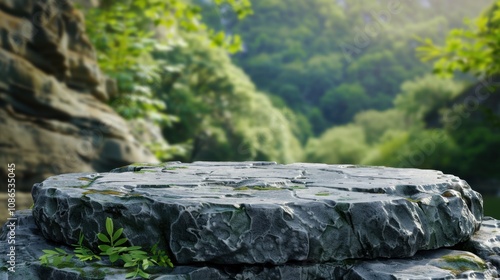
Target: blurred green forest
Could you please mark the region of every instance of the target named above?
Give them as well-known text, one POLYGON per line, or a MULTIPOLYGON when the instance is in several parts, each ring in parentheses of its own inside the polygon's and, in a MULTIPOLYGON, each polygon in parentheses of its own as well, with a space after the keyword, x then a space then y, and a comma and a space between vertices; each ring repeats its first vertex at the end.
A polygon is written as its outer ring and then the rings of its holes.
POLYGON ((438 169, 470 180, 487 182, 488 191, 497 191, 488 183, 500 179, 499 99, 493 94, 496 77, 500 71, 497 60, 500 49, 500 19, 495 1, 437 0, 402 1, 386 0, 372 1, 350 0, 275 0, 261 1, 239 0, 132 0, 119 2, 106 0, 97 8, 85 9, 89 37, 97 49, 100 65, 109 76, 116 78, 120 94, 110 102, 114 109, 127 119, 145 119, 160 129, 166 141, 156 139, 148 144, 160 159, 189 161, 202 160, 269 160, 284 163, 298 161, 359 164, 438 169), (481 89, 485 93, 470 101, 481 89))

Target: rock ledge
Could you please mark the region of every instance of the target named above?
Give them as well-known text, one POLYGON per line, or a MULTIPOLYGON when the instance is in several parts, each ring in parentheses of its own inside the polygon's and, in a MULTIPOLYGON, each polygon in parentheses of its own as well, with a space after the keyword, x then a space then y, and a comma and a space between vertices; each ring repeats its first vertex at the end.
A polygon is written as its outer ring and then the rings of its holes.
POLYGON ((156 165, 133 165, 117 169, 110 173, 67 174, 52 177, 33 187, 34 206, 33 216, 44 237, 54 242, 74 244, 81 230, 92 247, 97 248, 96 233, 104 231, 105 217, 112 217, 117 226, 125 228, 124 232, 133 245, 148 247, 159 241, 162 248, 169 250, 173 259, 179 264, 209 263, 218 264, 284 264, 292 262, 327 262, 366 258, 398 258, 414 256, 418 251, 453 246, 468 239, 479 229, 482 215, 482 197, 456 176, 445 175, 438 171, 344 165, 304 164, 281 165, 268 162, 227 163, 201 162, 185 164, 175 162, 156 165))

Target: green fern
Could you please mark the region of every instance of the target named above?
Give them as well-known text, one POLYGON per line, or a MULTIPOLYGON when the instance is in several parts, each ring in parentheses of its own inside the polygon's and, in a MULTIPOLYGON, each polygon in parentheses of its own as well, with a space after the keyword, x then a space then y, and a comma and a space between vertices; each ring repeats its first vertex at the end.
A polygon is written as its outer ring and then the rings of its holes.
MULTIPOLYGON (((149 253, 142 250, 140 246, 120 246, 128 242, 127 237, 122 237, 124 228, 114 231, 114 225, 112 219, 108 217, 106 220, 106 234, 102 233, 98 233, 97 237, 103 244, 98 245, 101 256, 108 256, 112 264, 120 260, 123 261, 123 268, 133 268, 133 271, 126 274, 126 278, 130 278, 139 276, 144 278, 149 279, 150 275, 145 271, 151 266, 173 267, 172 263, 165 251, 158 249, 158 242, 153 246, 149 253)), ((42 265, 52 265, 58 267, 71 264, 71 259, 75 256, 81 261, 85 262, 95 260, 93 259, 101 260, 101 257, 88 248, 83 245, 84 239, 83 233, 80 232, 78 244, 71 244, 75 247, 73 255, 60 248, 54 248, 54 250, 43 250, 44 254, 39 259, 42 265)))
POLYGON ((42 250, 45 254, 40 257, 39 259, 42 265, 52 265, 58 267, 65 264, 69 264, 71 259, 73 258, 73 255, 68 253, 62 249, 60 248, 54 248, 54 250, 42 250))
POLYGON ((93 260, 94 258, 100 260, 102 259, 91 250, 83 245, 83 243, 84 237, 82 232, 80 232, 80 234, 78 244, 71 244, 76 248, 74 249, 75 255, 79 260, 84 262, 93 260))

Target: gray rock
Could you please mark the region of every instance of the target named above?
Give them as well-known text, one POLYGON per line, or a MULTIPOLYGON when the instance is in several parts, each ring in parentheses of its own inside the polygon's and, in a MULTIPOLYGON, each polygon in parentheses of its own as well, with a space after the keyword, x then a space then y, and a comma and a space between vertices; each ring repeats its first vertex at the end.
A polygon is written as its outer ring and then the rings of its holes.
POLYGON ((469 251, 479 256, 485 260, 493 264, 496 268, 500 270, 500 221, 494 219, 490 217, 485 217, 482 222, 481 230, 476 233, 472 238, 460 246, 461 249, 469 251))
POLYGON ((16 224, 15 233, 15 244, 9 244, 8 240, 9 233, 8 222, 3 226, 0 232, 0 250, 2 253, 0 256, 0 265, 2 269, 0 272, 0 279, 22 280, 31 279, 69 279, 67 280, 98 279, 122 280, 129 271, 120 268, 110 267, 98 267, 99 263, 94 262, 92 266, 78 261, 74 258, 74 264, 69 267, 62 267, 58 268, 49 266, 42 266, 39 261, 39 257, 45 253, 41 250, 53 250, 55 247, 64 249, 67 253, 72 253, 73 247, 57 244, 45 239, 36 225, 30 210, 23 210, 17 211, 15 217, 18 219, 13 222, 16 224), (2 252, 8 252, 11 246, 15 246, 15 265, 14 272, 6 272, 7 268, 12 266, 8 262, 10 257, 2 252))
POLYGON ((150 247, 158 241, 161 248, 168 250, 175 261, 180 264, 203 262, 218 264, 254 264, 258 263, 283 264, 295 261, 325 262, 359 258, 387 258, 412 257, 417 251, 452 246, 469 239, 479 227, 482 215, 482 201, 480 195, 472 190, 465 181, 453 176, 430 170, 360 167, 348 165, 304 164, 279 165, 272 163, 215 163, 200 162, 191 164, 169 163, 158 165, 139 165, 120 168, 111 173, 91 174, 68 174, 52 177, 33 187, 34 206, 33 215, 42 233, 47 239, 65 244, 75 243, 81 230, 92 247, 97 249, 96 233, 103 232, 106 217, 112 217, 117 226, 125 228, 125 234, 133 245, 150 247))
MULTIPOLYGON (((270 265, 181 265, 177 266, 173 269, 163 268, 151 271, 152 279, 163 280, 204 280, 235 279, 239 280, 248 279, 291 280, 344 279, 348 280, 359 279, 475 279, 491 279, 498 276, 496 269, 491 265, 470 252, 444 249, 432 250, 434 251, 419 252, 411 258, 400 259, 351 260, 340 262, 318 263, 293 263, 274 266, 270 265)), ((57 247, 65 250, 70 253, 72 248, 51 242, 43 238, 35 223, 30 211, 17 211, 16 216, 16 271, 12 273, 5 272, 8 259, 6 254, 0 254, 0 279, 22 280, 31 279, 56 279, 75 280, 100 279, 113 280, 124 279, 128 271, 122 268, 106 266, 99 267, 103 262, 82 263, 75 260, 72 264, 58 268, 40 265, 38 258, 43 254, 42 250, 57 247)), ((0 232, 0 251, 8 252, 7 238, 9 230, 6 223, 0 232)), ((472 237, 489 233, 482 229, 472 237)))
POLYGON ((345 276, 345 279, 378 279, 382 280, 403 279, 491 279, 498 276, 498 272, 493 265, 480 258, 474 254, 466 251, 462 251, 445 249, 438 249, 438 250, 418 252, 414 257, 408 259, 372 260, 357 263, 345 276))

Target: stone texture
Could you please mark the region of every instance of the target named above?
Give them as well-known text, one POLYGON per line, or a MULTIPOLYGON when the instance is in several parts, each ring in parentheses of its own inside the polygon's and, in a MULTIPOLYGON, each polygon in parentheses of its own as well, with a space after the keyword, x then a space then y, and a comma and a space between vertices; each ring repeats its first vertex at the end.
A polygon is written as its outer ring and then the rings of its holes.
MULTIPOLYGON (((30 191, 33 184, 42 180, 51 175, 70 172, 105 171, 115 167, 134 162, 155 162, 153 155, 133 138, 126 122, 104 103, 115 94, 113 82, 102 74, 97 64, 95 52, 85 33, 83 15, 75 9, 69 0, 0 0, 0 132, 0 164, 5 165, 12 162, 16 164, 17 190, 30 191)), ((7 174, 5 168, 0 171, 0 180, 5 181, 7 174)))
POLYGON ((139 165, 123 167, 111 173, 96 173, 68 174, 52 177, 34 186, 32 194, 34 199, 33 215, 42 233, 47 239, 65 244, 75 243, 79 233, 83 231, 91 246, 97 247, 96 233, 103 231, 105 217, 112 217, 117 225, 126 228, 124 232, 133 245, 148 247, 159 241, 160 247, 169 250, 173 259, 180 264, 203 262, 218 264, 252 264, 259 263, 282 264, 298 261, 325 262, 359 258, 392 258, 413 256, 417 251, 452 246, 469 239, 480 226, 482 214, 482 198, 464 182, 457 177, 430 170, 361 167, 349 165, 301 164, 280 165, 271 163, 213 163, 200 162, 191 164, 171 163, 156 165, 139 165))
POLYGON ((378 279, 383 280, 404 279, 491 279, 498 276, 498 272, 494 266, 470 252, 464 251, 444 249, 420 252, 411 258, 405 259, 390 259, 362 261, 357 262, 351 270, 346 275, 346 279, 378 279))
MULTIPOLYGON (((76 264, 73 268, 58 268, 42 266, 38 259, 43 254, 42 250, 60 247, 70 252, 72 248, 53 243, 43 238, 29 210, 22 211, 17 211, 15 217, 16 230, 15 243, 15 249, 16 259, 15 272, 7 272, 2 269, 0 273, 0 279, 24 280, 29 279, 73 279, 77 280, 86 279, 117 279, 125 279, 125 272, 124 270, 111 267, 103 269, 97 269, 75 260, 76 264)), ((9 247, 13 245, 6 243, 9 230, 7 227, 8 221, 1 230, 0 235, 0 247, 1 253, 0 263, 1 267, 11 267, 8 263, 8 256, 3 252, 9 252, 9 247)))
MULTIPOLYGON (((391 279, 490 279, 498 277, 498 271, 491 265, 472 253, 458 250, 439 249, 432 251, 419 252, 411 258, 398 259, 352 260, 342 262, 312 263, 297 263, 274 266, 264 265, 247 265, 223 266, 205 265, 201 266, 189 265, 178 265, 174 269, 164 268, 151 271, 152 279, 163 280, 179 280, 184 279, 197 280, 242 279, 297 280, 336 279, 354 280, 391 279)), ((103 262, 95 262, 86 264, 75 261, 73 267, 59 268, 41 266, 38 259, 42 254, 42 250, 60 247, 70 252, 70 248, 63 245, 53 243, 43 238, 30 211, 20 211, 16 212, 17 221, 16 252, 17 261, 15 273, 10 273, 0 270, 0 279, 22 280, 29 279, 63 279, 67 280, 100 279, 112 280, 125 279, 126 270, 114 267, 105 267, 95 268, 103 262)), ((7 229, 5 224, 0 233, 0 251, 6 252, 8 246, 6 241, 7 229)), ((472 238, 490 234, 487 227, 483 227, 472 238)), ((7 259, 6 254, 0 254, 0 266, 5 268, 7 259)), ((492 220, 489 222, 498 224, 500 221, 492 220)))
POLYGON ((471 239, 464 243, 461 247, 463 249, 471 252, 479 256, 485 260, 493 264, 496 268, 500 270, 500 221, 494 219, 489 217, 483 218, 481 231, 477 232, 471 239))

